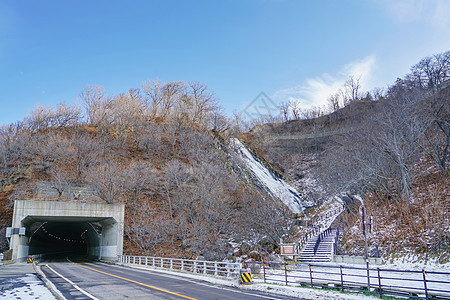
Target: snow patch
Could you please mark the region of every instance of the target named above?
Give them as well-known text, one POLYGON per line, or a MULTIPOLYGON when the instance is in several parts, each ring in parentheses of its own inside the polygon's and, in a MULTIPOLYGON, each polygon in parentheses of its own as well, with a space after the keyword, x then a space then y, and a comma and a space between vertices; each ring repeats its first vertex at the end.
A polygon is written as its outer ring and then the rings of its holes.
POLYGON ((43 299, 47 300, 56 299, 37 276, 33 274, 26 274, 24 277, 14 278, 13 287, 9 289, 0 291, 0 298, 5 299, 43 299))

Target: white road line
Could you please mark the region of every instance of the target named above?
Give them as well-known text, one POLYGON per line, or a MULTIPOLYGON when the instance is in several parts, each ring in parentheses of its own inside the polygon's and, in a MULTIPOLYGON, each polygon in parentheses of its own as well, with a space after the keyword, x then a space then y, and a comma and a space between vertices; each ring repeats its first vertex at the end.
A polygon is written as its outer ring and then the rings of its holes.
POLYGON ((94 300, 99 300, 99 299, 90 294, 79 287, 74 283, 73 282, 62 275, 60 274, 52 268, 50 266, 46 265, 47 269, 48 268, 58 276, 65 280, 66 281, 70 284, 76 289, 88 297, 94 300))
MULTIPOLYGON (((196 284, 206 286, 206 287, 220 289, 238 293, 246 295, 254 296, 262 298, 274 300, 280 299, 282 298, 276 298, 276 296, 268 296, 259 294, 255 294, 248 292, 246 292, 228 287, 221 284, 217 285, 212 282, 208 284, 198 282, 198 280, 205 280, 206 282, 205 278, 194 278, 178 276, 178 274, 168 274, 164 272, 157 272, 161 270, 154 270, 150 269, 148 270, 133 268, 135 270, 140 271, 144 273, 149 272, 161 274, 164 274, 159 276, 172 278, 180 280, 188 281, 196 284)), ((264 291, 256 290, 255 291, 264 293, 264 291)), ((114 265, 111 267, 118 267, 120 266, 114 265)), ((128 268, 125 266, 121 266, 126 268, 128 268)), ((110 267, 112 266, 107 266, 110 267)))

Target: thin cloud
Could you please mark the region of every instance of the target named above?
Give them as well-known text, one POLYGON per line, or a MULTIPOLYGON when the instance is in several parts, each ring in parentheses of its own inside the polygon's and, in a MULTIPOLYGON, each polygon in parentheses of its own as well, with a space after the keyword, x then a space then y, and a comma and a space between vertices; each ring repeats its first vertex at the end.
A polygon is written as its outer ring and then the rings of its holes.
POLYGON ((446 0, 388 0, 382 2, 386 7, 390 14, 397 20, 404 23, 415 22, 419 21, 427 23, 437 28, 446 29, 450 24, 450 18, 448 17, 450 13, 450 1, 446 0))
POLYGON ((338 90, 344 86, 346 80, 351 76, 360 79, 360 83, 363 90, 367 90, 374 87, 371 84, 376 61, 375 56, 371 55, 363 59, 346 64, 336 75, 331 75, 326 73, 318 77, 306 79, 304 84, 292 87, 275 92, 272 98, 280 102, 287 102, 296 101, 299 107, 308 108, 316 106, 325 106, 330 95, 335 94, 338 90))

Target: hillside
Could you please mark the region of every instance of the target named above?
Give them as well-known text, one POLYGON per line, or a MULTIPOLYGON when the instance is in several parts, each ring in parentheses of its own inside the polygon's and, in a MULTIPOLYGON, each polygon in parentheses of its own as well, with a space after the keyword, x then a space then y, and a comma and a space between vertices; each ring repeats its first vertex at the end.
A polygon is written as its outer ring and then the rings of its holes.
POLYGON ((426 73, 422 63, 412 67, 413 72, 398 80, 377 100, 356 99, 337 111, 315 118, 260 125, 241 135, 242 140, 256 153, 275 168, 283 178, 294 185, 306 199, 316 204, 316 210, 322 204, 337 196, 346 201, 347 210, 335 221, 334 226, 341 226, 343 230, 339 245, 340 251, 346 254, 363 254, 364 242, 359 227, 359 207, 363 200, 368 212, 375 220, 373 231, 369 236, 370 249, 378 248, 381 255, 388 259, 409 255, 416 260, 433 260, 443 264, 450 260, 450 215, 449 166, 448 153, 450 142, 450 83, 447 72, 426 73))
MULTIPOLYGON (((446 72, 430 72, 422 62, 412 68, 412 73, 397 81, 382 95, 342 99, 345 105, 335 105, 332 112, 312 117, 258 125, 248 132, 239 132, 239 126, 222 114, 213 92, 199 82, 147 82, 139 89, 131 89, 128 93, 111 96, 106 94, 102 87, 88 86, 80 94, 81 107, 60 103, 56 108, 38 106, 25 119, 0 128, 0 251, 6 250, 5 227, 10 226, 14 199, 45 199, 126 204, 124 250, 125 254, 136 254, 214 259, 261 259, 278 252, 279 240, 298 241, 309 229, 298 217, 318 215, 333 207, 339 208, 344 201, 346 210, 332 224, 341 227, 339 250, 347 254, 362 254, 363 240, 358 228, 358 209, 363 201, 369 215, 374 216, 375 225, 369 239, 371 249, 377 247, 386 259, 406 254, 446 263, 450 258, 449 156, 450 142, 450 65, 447 58, 446 72)), ((434 57, 436 65, 444 57, 450 57, 449 53, 434 57)))
POLYGON ((226 151, 225 134, 221 129, 220 116, 217 112, 212 94, 201 84, 176 82, 163 85, 146 86, 145 93, 135 90, 108 98, 100 87, 88 87, 80 94, 85 104, 83 114, 81 108, 61 104, 56 108, 37 107, 25 120, 2 128, 0 136, 1 179, 0 196, 2 250, 6 250, 5 227, 10 226, 13 201, 17 199, 39 200, 43 198, 66 201, 81 201, 126 204, 124 250, 125 254, 139 254, 163 256, 194 257, 201 256, 208 259, 233 258, 236 245, 246 244, 247 249, 258 247, 262 256, 272 252, 284 231, 280 228, 292 222, 292 213, 280 202, 274 201, 236 171, 241 163, 232 151, 226 151), (150 95, 161 97, 157 102, 150 95), (257 244, 264 237, 264 245, 257 244), (68 189, 81 192, 67 193, 68 189))

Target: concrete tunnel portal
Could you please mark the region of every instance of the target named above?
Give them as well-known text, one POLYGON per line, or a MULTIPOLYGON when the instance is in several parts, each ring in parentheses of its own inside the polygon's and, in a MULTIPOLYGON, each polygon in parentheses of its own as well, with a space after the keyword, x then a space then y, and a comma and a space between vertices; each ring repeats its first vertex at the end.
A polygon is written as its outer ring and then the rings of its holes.
POLYGON ((49 257, 55 257, 63 255, 74 255, 83 256, 93 259, 115 260, 117 256, 122 254, 123 242, 124 204, 83 203, 73 202, 26 200, 17 200, 14 205, 13 222, 12 228, 25 228, 25 235, 13 234, 11 238, 10 248, 13 252, 13 260, 22 260, 30 255, 41 255, 49 257))

